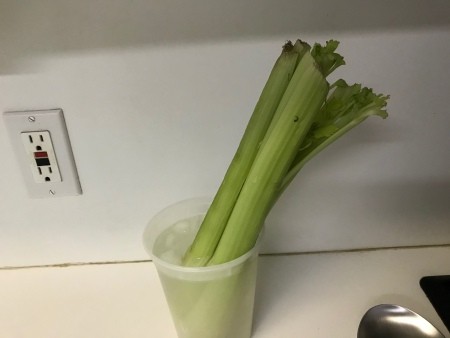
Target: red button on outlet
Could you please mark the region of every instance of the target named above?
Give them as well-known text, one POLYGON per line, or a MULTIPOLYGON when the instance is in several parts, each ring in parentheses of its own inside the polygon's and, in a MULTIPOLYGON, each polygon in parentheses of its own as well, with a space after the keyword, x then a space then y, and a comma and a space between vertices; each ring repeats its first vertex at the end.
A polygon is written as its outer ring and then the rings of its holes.
POLYGON ((37 158, 46 158, 48 157, 48 153, 45 151, 41 151, 37 152, 34 152, 34 157, 37 158))

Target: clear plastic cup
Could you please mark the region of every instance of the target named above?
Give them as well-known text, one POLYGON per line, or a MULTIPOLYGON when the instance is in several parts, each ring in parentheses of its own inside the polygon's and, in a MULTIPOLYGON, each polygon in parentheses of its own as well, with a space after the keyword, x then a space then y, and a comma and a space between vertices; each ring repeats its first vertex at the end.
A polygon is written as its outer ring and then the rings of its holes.
POLYGON ((197 198, 183 201, 168 207, 151 219, 144 232, 144 246, 155 264, 179 338, 249 338, 251 334, 257 270, 257 262, 259 241, 252 250, 230 262, 218 265, 205 267, 186 267, 178 265, 176 256, 184 253, 192 241, 204 215, 209 207, 211 199, 207 198, 197 198), (162 241, 165 246, 174 245, 174 252, 167 254, 167 251, 161 252, 160 247, 162 241), (177 236, 184 231, 185 241, 173 240, 172 230, 178 232, 177 236), (195 223, 195 232, 183 221, 188 219, 195 223), (166 260, 175 261, 170 263, 166 260))

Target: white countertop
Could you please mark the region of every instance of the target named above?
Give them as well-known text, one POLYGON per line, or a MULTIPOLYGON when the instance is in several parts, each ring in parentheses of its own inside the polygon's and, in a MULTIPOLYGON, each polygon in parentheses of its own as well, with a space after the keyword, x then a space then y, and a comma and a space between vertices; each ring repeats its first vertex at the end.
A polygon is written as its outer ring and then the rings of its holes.
MULTIPOLYGON (((254 338, 328 337, 341 338, 355 337, 360 319, 369 308, 380 303, 393 303, 408 307, 428 319, 445 334, 449 334, 419 286, 419 279, 426 275, 450 274, 450 246, 407 249, 392 249, 368 251, 323 253, 275 256, 261 256, 260 260, 254 322, 254 338)), ((176 336, 155 268, 151 262, 139 263, 84 264, 65 267, 49 267, 0 270, 0 330, 2 338, 122 338, 126 337, 137 338, 145 337, 172 338, 176 336)))

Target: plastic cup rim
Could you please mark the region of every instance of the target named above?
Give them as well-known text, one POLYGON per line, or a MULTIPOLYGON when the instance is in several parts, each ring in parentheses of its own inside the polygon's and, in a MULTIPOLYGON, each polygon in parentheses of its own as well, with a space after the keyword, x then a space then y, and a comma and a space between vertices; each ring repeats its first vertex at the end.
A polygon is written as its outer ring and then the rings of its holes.
POLYGON ((219 264, 208 266, 196 267, 184 266, 170 263, 161 259, 154 254, 152 248, 148 248, 145 242, 146 233, 148 232, 153 219, 158 217, 177 205, 180 205, 189 201, 196 201, 204 203, 211 202, 213 198, 204 196, 200 197, 185 199, 172 204, 164 208, 154 216, 144 230, 144 246, 152 261, 156 265, 175 272, 186 273, 209 273, 224 270, 231 269, 238 266, 246 261, 258 251, 264 231, 262 230, 254 246, 248 251, 242 255, 231 261, 219 264))

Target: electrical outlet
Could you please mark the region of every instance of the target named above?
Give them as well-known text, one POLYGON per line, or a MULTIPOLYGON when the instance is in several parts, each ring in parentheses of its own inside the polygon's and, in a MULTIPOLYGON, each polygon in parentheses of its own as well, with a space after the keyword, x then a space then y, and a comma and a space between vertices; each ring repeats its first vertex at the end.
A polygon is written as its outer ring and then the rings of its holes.
POLYGON ((78 195, 82 192, 62 109, 52 109, 50 110, 42 110, 11 112, 5 112, 4 117, 6 126, 10 135, 10 139, 27 187, 30 196, 35 198, 54 197, 73 195, 78 195))
POLYGON ((22 142, 28 155, 30 162, 30 168, 34 179, 36 183, 61 182, 61 177, 49 131, 40 131, 36 132, 25 132, 21 133, 22 142))

